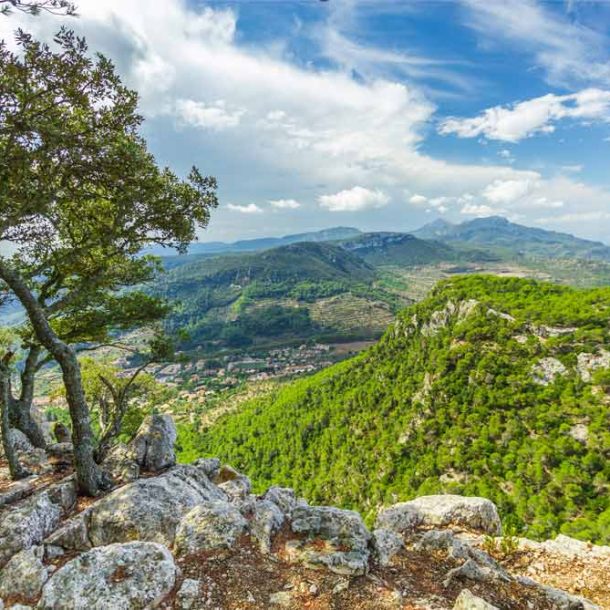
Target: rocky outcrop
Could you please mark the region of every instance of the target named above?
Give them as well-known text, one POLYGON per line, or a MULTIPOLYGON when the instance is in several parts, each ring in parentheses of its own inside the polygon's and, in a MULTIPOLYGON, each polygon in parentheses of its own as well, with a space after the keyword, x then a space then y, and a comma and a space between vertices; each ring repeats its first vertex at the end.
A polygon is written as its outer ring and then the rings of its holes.
POLYGON ((292 557, 309 565, 316 566, 324 566, 337 574, 365 574, 368 568, 369 550, 368 546, 370 535, 359 514, 353 511, 343 510, 331 507, 310 506, 300 506, 293 511, 291 528, 294 533, 306 535, 304 540, 290 541, 289 552, 292 557), (323 542, 317 545, 313 542, 323 542))
POLYGON ((136 608, 152 608, 159 604, 170 592, 175 585, 178 572, 172 556, 168 549, 159 544, 144 542, 133 542, 124 544, 115 544, 91 550, 71 561, 57 571, 44 586, 41 599, 38 605, 39 610, 54 610, 66 608, 106 608, 116 610, 130 610, 136 608))
POLYGON ((89 517, 89 537, 94 546, 136 540, 156 542, 170 546, 173 542, 177 526, 184 515, 196 506, 210 500, 227 500, 227 495, 210 482, 206 475, 193 466, 179 466, 155 478, 141 479, 116 490, 97 503, 93 508, 89 517))
POLYGON ((221 548, 231 548, 247 528, 247 522, 238 509, 225 501, 217 500, 200 504, 187 513, 180 522, 177 529, 174 544, 175 552, 179 555, 193 554, 209 550, 221 548))
MULTIPOLYGON (((357 512, 326 506, 309 506, 288 488, 272 487, 260 496, 252 495, 249 478, 215 459, 205 458, 127 483, 101 498, 76 508, 75 483, 72 476, 37 490, 30 485, 28 498, 14 493, 0 514, 0 551, 3 565, 0 575, 0 601, 15 609, 26 603, 41 610, 81 608, 117 609, 172 608, 178 610, 258 608, 325 608, 369 610, 413 608, 502 610, 541 609, 591 610, 594 606, 577 595, 576 583, 568 583, 569 593, 560 589, 549 574, 533 579, 528 567, 489 555, 486 544, 502 531, 496 507, 486 499, 448 495, 426 496, 380 510, 376 528, 371 534, 357 512)), ((545 556, 564 557, 566 566, 594 561, 599 568, 600 582, 607 574, 608 549, 592 547, 564 536, 545 543, 519 542, 519 547, 540 561, 545 556)), ((604 602, 601 587, 590 589, 604 602)))
POLYGON ((444 528, 473 531, 487 534, 496 535, 501 534, 501 522, 495 505, 487 499, 475 497, 467 497, 447 494, 420 497, 412 501, 401 503, 380 511, 376 524, 377 528, 383 528, 403 534, 412 532, 419 528, 444 528))
POLYGON ((174 447, 177 436, 176 427, 170 415, 151 415, 144 420, 131 444, 135 457, 135 461, 144 471, 157 472, 176 464, 176 459, 174 447))
POLYGON ((552 383, 557 377, 565 375, 568 371, 564 364, 556 358, 552 357, 546 357, 539 360, 532 368, 532 376, 534 382, 540 385, 546 386, 552 383))

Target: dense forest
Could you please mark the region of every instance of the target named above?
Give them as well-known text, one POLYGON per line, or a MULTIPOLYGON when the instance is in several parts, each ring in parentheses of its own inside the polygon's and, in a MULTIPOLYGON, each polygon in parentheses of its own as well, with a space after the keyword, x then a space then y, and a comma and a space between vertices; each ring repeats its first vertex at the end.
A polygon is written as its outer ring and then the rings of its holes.
POLYGON ((469 276, 441 282, 428 298, 404 311, 377 345, 353 359, 282 387, 271 397, 258 398, 204 432, 184 427, 180 439, 185 460, 200 454, 217 455, 249 473, 260 486, 275 483, 292 486, 311 501, 358 508, 371 519, 379 506, 429 493, 450 492, 488 497, 498 504, 508 530, 543 539, 559 532, 601 543, 610 543, 610 414, 610 363, 602 348, 609 341, 610 288, 583 290, 515 278, 469 276))

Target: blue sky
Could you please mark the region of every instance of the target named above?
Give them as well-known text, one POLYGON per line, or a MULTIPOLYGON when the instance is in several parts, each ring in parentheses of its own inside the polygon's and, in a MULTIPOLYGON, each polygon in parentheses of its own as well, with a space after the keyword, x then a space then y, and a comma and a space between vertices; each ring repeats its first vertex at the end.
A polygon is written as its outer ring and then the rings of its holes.
MULTIPOLYGON (((80 17, 68 23, 88 38, 91 47, 113 58, 126 82, 140 92, 145 134, 159 161, 183 173, 194 163, 219 179, 221 204, 202 240, 224 240, 282 234, 345 224, 367 230, 409 230, 440 216, 455 222, 498 213, 525 224, 561 230, 610 242, 610 6, 609 2, 513 0, 412 1, 408 0, 225 0, 79 0, 80 17)), ((18 23, 42 37, 50 37, 58 25, 57 19, 17 17, 0 21, 0 36, 7 38, 18 23)))

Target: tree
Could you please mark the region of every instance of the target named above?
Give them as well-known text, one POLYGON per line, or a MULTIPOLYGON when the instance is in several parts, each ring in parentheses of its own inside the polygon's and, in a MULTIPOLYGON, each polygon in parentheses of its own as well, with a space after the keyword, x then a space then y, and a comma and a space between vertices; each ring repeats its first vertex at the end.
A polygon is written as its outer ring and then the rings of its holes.
POLYGON ((33 15, 37 15, 42 12, 46 12, 57 15, 76 15, 76 5, 68 0, 0 0, 0 14, 4 15, 8 15, 15 10, 33 15))
POLYGON ((10 367, 14 354, 14 344, 15 336, 7 329, 0 329, 0 429, 4 453, 8 463, 10 476, 14 480, 24 478, 30 474, 19 462, 12 440, 10 432, 9 414, 8 409, 9 404, 7 395, 8 387, 7 381, 10 377, 10 367))
POLYGON ((153 243, 183 251, 195 237, 197 228, 208 225, 210 209, 216 206, 216 181, 193 168, 186 181, 178 178, 170 169, 158 167, 138 132, 143 119, 137 114, 137 94, 123 86, 111 62, 100 54, 90 59, 86 42, 63 28, 55 38, 56 51, 19 30, 17 37, 20 53, 11 53, 4 42, 0 48, 0 240, 8 240, 18 248, 14 256, 0 256, 0 278, 25 309, 34 338, 60 365, 72 422, 76 470, 80 491, 95 496, 103 487, 102 474, 94 459, 95 442, 75 348, 64 339, 64 326, 69 320, 68 311, 96 316, 100 307, 87 305, 114 298, 125 276, 151 265, 140 257, 142 249, 153 243))

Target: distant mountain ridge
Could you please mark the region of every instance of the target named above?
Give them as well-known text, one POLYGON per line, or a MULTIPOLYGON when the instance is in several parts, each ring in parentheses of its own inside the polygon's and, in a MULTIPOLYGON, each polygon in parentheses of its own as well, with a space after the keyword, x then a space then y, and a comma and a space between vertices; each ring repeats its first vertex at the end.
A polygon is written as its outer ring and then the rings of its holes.
POLYGON ((439 218, 412 233, 422 239, 435 239, 448 244, 456 243, 507 250, 515 254, 527 256, 540 256, 550 258, 578 258, 592 260, 610 261, 610 247, 603 243, 576 237, 570 234, 539 228, 529 227, 512 222, 500 216, 482 217, 456 225, 439 218))

